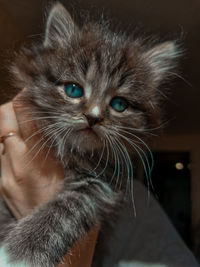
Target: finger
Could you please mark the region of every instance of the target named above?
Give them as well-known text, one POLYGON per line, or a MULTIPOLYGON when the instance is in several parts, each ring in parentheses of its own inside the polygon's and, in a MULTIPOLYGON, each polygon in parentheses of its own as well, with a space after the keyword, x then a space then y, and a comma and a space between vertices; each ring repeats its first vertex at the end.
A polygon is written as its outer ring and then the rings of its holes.
POLYGON ((0 134, 2 135, 6 135, 10 132, 12 131, 13 132, 19 133, 19 130, 18 125, 16 119, 16 117, 13 110, 12 103, 13 102, 10 102, 5 104, 1 106, 0 107, 0 134))
POLYGON ((6 136, 5 140, 1 146, 1 151, 0 151, 3 155, 1 157, 1 164, 2 168, 1 172, 2 178, 2 183, 5 188, 14 188, 14 184, 17 178, 22 176, 21 175, 22 170, 21 165, 21 161, 25 154, 27 150, 27 148, 21 136, 18 125, 16 119, 15 113, 13 109, 12 102, 0 106, 0 135, 6 136), (11 132, 15 134, 11 136, 8 136, 11 132), (12 174, 15 173, 15 175, 12 174))
POLYGON ((7 136, 10 132, 14 133, 14 135, 6 138, 4 142, 5 151, 12 156, 15 155, 15 158, 19 157, 26 149, 26 147, 21 136, 20 129, 19 129, 12 103, 13 102, 8 102, 10 103, 5 104, 0 107, 0 135, 7 136))

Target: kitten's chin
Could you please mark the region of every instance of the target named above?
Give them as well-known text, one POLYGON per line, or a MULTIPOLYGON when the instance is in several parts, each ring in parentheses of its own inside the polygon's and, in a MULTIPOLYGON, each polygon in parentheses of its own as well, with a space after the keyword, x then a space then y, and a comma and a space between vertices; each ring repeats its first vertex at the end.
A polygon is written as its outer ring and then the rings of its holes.
POLYGON ((93 130, 89 128, 85 128, 87 129, 82 129, 78 131, 75 133, 76 137, 74 136, 75 137, 73 141, 75 147, 76 146, 77 146, 79 150, 83 150, 83 152, 86 151, 86 152, 102 148, 102 143, 101 139, 97 133, 93 130))

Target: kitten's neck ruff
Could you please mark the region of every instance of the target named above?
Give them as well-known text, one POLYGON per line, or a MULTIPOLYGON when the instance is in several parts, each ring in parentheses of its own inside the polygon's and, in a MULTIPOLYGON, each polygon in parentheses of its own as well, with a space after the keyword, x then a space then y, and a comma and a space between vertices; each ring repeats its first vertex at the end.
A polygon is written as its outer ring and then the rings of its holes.
POLYGON ((80 153, 74 150, 70 152, 68 156, 67 156, 65 161, 63 161, 64 166, 66 170, 66 171, 70 169, 73 170, 77 170, 77 172, 82 173, 89 174, 87 175, 99 178, 97 177, 112 177, 113 174, 115 170, 115 163, 112 156, 108 154, 104 151, 104 153, 95 151, 91 152, 84 153, 80 153))

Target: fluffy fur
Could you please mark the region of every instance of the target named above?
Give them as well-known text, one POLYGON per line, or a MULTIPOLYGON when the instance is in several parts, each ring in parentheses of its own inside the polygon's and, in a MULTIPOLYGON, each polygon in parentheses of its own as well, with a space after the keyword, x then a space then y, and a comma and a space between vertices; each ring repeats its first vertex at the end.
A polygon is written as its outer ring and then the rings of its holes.
POLYGON ((47 22, 45 37, 43 44, 27 49, 21 49, 12 68, 15 86, 26 89, 24 93, 24 99, 43 138, 41 142, 51 150, 62 163, 67 172, 62 189, 52 201, 37 209, 32 214, 8 227, 7 235, 2 235, 2 241, 6 248, 12 262, 23 262, 32 267, 52 267, 57 265, 76 240, 86 234, 89 229, 99 222, 105 222, 111 219, 122 202, 125 190, 132 190, 134 171, 134 159, 137 157, 142 160, 147 177, 150 177, 151 167, 146 155, 151 153, 145 141, 146 136, 149 130, 156 127, 160 122, 160 94, 158 88, 171 74, 178 52, 175 42, 167 42, 150 46, 140 39, 133 40, 129 37, 111 32, 107 24, 88 22, 81 27, 77 26, 71 18, 69 14, 61 4, 57 4, 51 9, 47 22), (84 91, 84 97, 80 99, 69 98, 64 91, 65 84, 70 82, 78 84, 84 91), (114 97, 120 97, 126 100, 129 106, 122 112, 115 111, 110 104, 114 97))

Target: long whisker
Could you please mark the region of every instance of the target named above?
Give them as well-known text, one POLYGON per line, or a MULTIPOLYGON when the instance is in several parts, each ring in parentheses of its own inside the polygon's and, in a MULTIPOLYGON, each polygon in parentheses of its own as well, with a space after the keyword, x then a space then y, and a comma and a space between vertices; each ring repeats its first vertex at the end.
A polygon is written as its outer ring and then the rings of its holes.
POLYGON ((150 177, 151 175, 152 170, 153 166, 150 167, 149 161, 147 155, 142 148, 133 142, 134 141, 128 138, 123 135, 119 134, 122 138, 124 138, 136 148, 141 151, 142 155, 143 154, 146 161, 149 174, 148 176, 150 177))
POLYGON ((148 201, 150 199, 150 185, 154 192, 154 187, 152 183, 152 180, 151 180, 151 172, 152 172, 152 169, 150 168, 149 162, 146 153, 138 146, 132 140, 126 137, 125 136, 118 133, 122 138, 125 139, 128 143, 131 144, 139 156, 140 159, 141 159, 142 163, 143 164, 144 170, 145 171, 145 175, 147 179, 147 187, 148 187, 148 201), (146 161, 146 163, 145 162, 141 154, 142 153, 144 156, 146 161), (147 172, 147 167, 148 167, 148 172, 147 172), (147 167, 146 167, 146 163, 147 163, 147 167), (140 151, 142 152, 140 153, 140 151))
POLYGON ((40 129, 32 134, 32 135, 25 140, 25 142, 26 142, 32 138, 33 137, 40 133, 45 131, 46 133, 41 136, 40 138, 32 147, 25 155, 26 156, 28 156, 38 144, 42 141, 43 137, 44 137, 49 134, 51 134, 51 132, 47 134, 47 131, 51 130, 53 127, 53 132, 54 130, 56 125, 59 125, 59 123, 54 123, 54 124, 44 127, 41 129, 40 129))
POLYGON ((45 119, 59 119, 59 117, 57 116, 42 116, 40 117, 33 117, 30 119, 25 120, 20 122, 20 124, 23 124, 28 122, 37 121, 45 119))
POLYGON ((57 112, 50 110, 52 111, 32 111, 25 113, 29 115, 36 114, 55 114, 60 115, 63 113, 59 112, 57 112))
POLYGON ((132 130, 138 132, 140 132, 146 134, 150 134, 156 136, 156 135, 148 131, 153 131, 158 130, 165 127, 165 125, 169 123, 171 120, 172 119, 168 120, 164 122, 158 126, 153 128, 140 128, 128 127, 119 125, 115 125, 115 127, 123 129, 132 130))
POLYGON ((108 143, 106 141, 107 141, 105 138, 106 145, 106 150, 107 148, 106 152, 107 150, 107 156, 105 165, 104 169, 95 177, 97 178, 102 175, 105 171, 108 165, 110 152, 109 149, 108 143))
POLYGON ((133 183, 134 173, 131 159, 130 158, 129 154, 126 148, 119 140, 120 139, 116 139, 116 141, 118 141, 119 146, 122 148, 125 154, 125 156, 127 160, 128 175, 129 179, 128 177, 130 184, 130 190, 132 202, 134 211, 134 215, 136 216, 136 210, 134 197, 133 192, 133 183))
POLYGON ((119 187, 120 189, 122 185, 122 181, 124 173, 125 169, 124 171, 125 168, 123 162, 124 164, 124 159, 120 152, 121 152, 115 139, 117 138, 115 137, 113 137, 113 141, 116 149, 117 160, 118 162, 118 172, 116 184, 117 184, 120 177, 121 177, 121 179, 119 187), (122 172, 120 169, 121 165, 122 166, 122 172), (121 164, 120 163, 121 161, 121 164), (121 173, 121 176, 120 174, 121 173))
POLYGON ((26 168, 29 164, 30 166, 31 161, 32 163, 33 161, 39 154, 43 149, 45 146, 49 141, 50 139, 51 141, 52 135, 56 134, 57 135, 58 135, 64 131, 65 131, 65 127, 64 127, 60 129, 59 130, 55 129, 50 132, 51 133, 46 134, 46 136, 49 136, 41 146, 40 148, 29 162, 25 166, 26 168))
POLYGON ((169 72, 168 73, 175 76, 179 78, 183 81, 188 85, 191 87, 192 87, 192 84, 190 82, 180 75, 176 73, 172 72, 167 71, 169 72))
POLYGON ((148 131, 155 130, 153 127, 152 129, 140 128, 128 127, 119 125, 115 125, 116 128, 124 129, 131 130, 145 134, 148 134, 155 135, 153 134, 148 131))
POLYGON ((112 182, 114 177, 117 170, 118 168, 118 173, 117 178, 118 180, 120 169, 120 167, 118 163, 119 161, 116 151, 111 138, 105 133, 106 136, 110 144, 110 146, 114 156, 114 162, 115 168, 113 172, 113 174, 110 181, 110 185, 112 182))
POLYGON ((135 202, 133 189, 134 173, 131 159, 130 158, 129 154, 124 144, 121 144, 124 148, 128 158, 129 163, 131 170, 130 185, 131 197, 134 213, 135 217, 137 216, 135 202))
POLYGON ((60 113, 60 116, 45 116, 37 117, 33 117, 30 119, 25 120, 20 122, 20 124, 24 124, 25 123, 34 121, 34 122, 36 121, 48 119, 53 119, 57 120, 56 119, 60 121, 58 122, 69 123, 78 123, 83 122, 83 119, 81 118, 75 118, 77 119, 73 118, 73 119, 65 117, 62 118, 60 113))
POLYGON ((69 129, 68 127, 67 131, 65 127, 66 132, 63 137, 61 141, 62 147, 62 151, 61 155, 64 155, 64 150, 66 146, 65 146, 67 139, 68 135, 70 134, 73 129, 73 127, 70 127, 69 129))
POLYGON ((51 129, 49 128, 55 127, 55 126, 60 124, 60 122, 55 122, 57 123, 53 123, 50 125, 46 126, 46 125, 34 132, 31 136, 27 137, 24 141, 26 143, 32 138, 36 135, 45 131, 46 130, 51 129))
MULTIPOLYGON (((52 139, 51 145, 50 145, 45 157, 44 162, 44 164, 47 159, 51 149, 52 148, 54 143, 55 143, 57 137, 56 134, 53 140, 52 139)), ((62 140, 63 144, 63 147, 65 147, 65 137, 66 139, 68 135, 72 129, 73 128, 69 128, 64 135, 63 139, 62 137, 63 142, 62 140)), ((66 129, 65 127, 64 130, 66 129)))
POLYGON ((92 173, 95 172, 95 171, 99 166, 103 156, 105 149, 105 141, 103 141, 103 146, 101 154, 97 164, 93 170, 92 169, 92 173))
POLYGON ((65 147, 67 140, 67 138, 72 131, 73 129, 73 127, 71 127, 67 133, 67 135, 66 133, 63 139, 63 147, 65 147))
POLYGON ((25 155, 26 156, 28 156, 36 147, 42 140, 45 137, 49 135, 58 129, 56 128, 55 130, 55 126, 59 125, 58 121, 57 123, 52 124, 48 126, 44 127, 41 129, 40 129, 37 131, 32 135, 25 140, 25 142, 34 136, 41 132, 42 132, 46 131, 45 132, 41 137, 32 147, 25 155), (53 129, 53 130, 50 129, 54 128, 53 129))
POLYGON ((124 160, 127 171, 128 178, 127 179, 126 194, 127 192, 127 188, 129 188, 128 186, 130 183, 130 178, 131 180, 130 175, 130 169, 127 159, 126 155, 125 155, 123 150, 119 144, 121 143, 119 141, 116 137, 115 142, 116 146, 117 146, 119 151, 120 151, 122 156, 124 160))
MULTIPOLYGON (((116 151, 119 152, 120 157, 122 163, 123 161, 123 156, 120 155, 123 154, 123 153, 124 152, 120 151, 120 149, 116 140, 117 139, 113 137, 113 143, 114 141, 116 151), (120 153, 121 152, 121 154, 120 153)), ((120 166, 118 154, 117 155, 117 159, 119 168, 118 169, 118 173, 115 186, 117 189, 119 178, 120 180, 120 166)))
MULTIPOLYGON (((25 155, 26 157, 31 153, 32 153, 35 148, 40 144, 38 143, 41 143, 45 136, 47 136, 52 134, 56 132, 57 130, 58 129, 54 129, 52 130, 47 134, 46 132, 46 134, 41 136, 41 137, 34 145, 25 155)), ((29 166, 30 164, 36 157, 39 153, 41 149, 41 146, 40 148, 33 157, 25 166, 24 168, 27 168, 28 164, 29 166)), ((50 137, 42 144, 46 144, 51 138, 51 136, 50 137)))
POLYGON ((151 171, 152 171, 154 164, 154 159, 153 154, 151 150, 147 144, 140 138, 136 135, 127 131, 123 130, 120 131, 123 132, 132 136, 139 140, 145 147, 148 151, 150 155, 151 159, 151 171))
MULTIPOLYGON (((139 156, 140 160, 141 159, 145 173, 145 175, 147 179, 148 193, 151 191, 149 191, 150 185, 149 187, 149 182, 151 179, 151 174, 147 172, 147 168, 144 160, 138 148, 140 148, 132 142, 129 138, 127 138, 124 136, 120 134, 119 134, 122 138, 126 140, 129 144, 131 144, 139 156)), ((149 166, 148 159, 146 158, 148 166, 149 166)))

